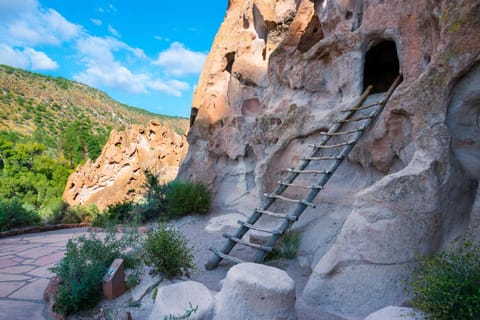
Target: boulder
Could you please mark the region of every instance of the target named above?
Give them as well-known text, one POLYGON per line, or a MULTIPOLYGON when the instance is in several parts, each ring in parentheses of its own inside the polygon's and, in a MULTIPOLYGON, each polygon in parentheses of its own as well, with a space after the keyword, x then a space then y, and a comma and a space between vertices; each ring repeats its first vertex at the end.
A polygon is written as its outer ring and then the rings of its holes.
POLYGON ((248 319, 263 320, 291 320, 296 319, 295 312, 295 282, 289 277, 287 273, 279 269, 259 264, 251 263, 241 263, 231 268, 227 274, 221 290, 216 296, 216 302, 215 315, 214 319, 219 320, 223 319, 238 320, 248 319))
POLYGON ((422 320, 426 319, 426 315, 422 312, 411 308, 402 307, 388 306, 371 314, 367 316, 364 320, 422 320))
POLYGON ((157 293, 154 306, 151 314, 148 320, 163 320, 170 315, 178 317, 186 316, 186 312, 193 310, 188 319, 195 320, 207 320, 212 319, 214 307, 214 297, 204 285, 198 282, 192 281, 184 281, 160 288, 157 293))

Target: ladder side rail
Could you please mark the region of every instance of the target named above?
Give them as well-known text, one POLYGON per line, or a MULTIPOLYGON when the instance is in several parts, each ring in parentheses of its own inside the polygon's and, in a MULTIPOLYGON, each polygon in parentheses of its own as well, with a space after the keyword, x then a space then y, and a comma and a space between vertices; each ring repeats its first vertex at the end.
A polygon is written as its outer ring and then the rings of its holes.
MULTIPOLYGON (((355 144, 349 144, 344 147, 339 156, 342 160, 336 160, 329 169, 330 173, 322 175, 317 185, 324 186, 353 148, 355 144)), ((386 104, 391 95, 402 79, 400 74, 391 85, 380 105, 381 106, 374 111, 374 116, 366 120, 364 125, 367 129, 371 123, 375 120, 377 116, 386 104)), ((296 206, 295 210, 291 216, 295 217, 296 221, 307 207, 306 205, 300 202, 296 206)), ((312 202, 314 199, 322 189, 312 189, 310 191, 305 199, 308 202, 312 202)), ((265 246, 274 248, 273 247, 282 235, 277 234, 273 234, 265 246)), ((285 220, 278 230, 279 230, 283 233, 292 226, 295 221, 285 220)), ((256 254, 255 262, 260 263, 265 259, 267 253, 261 251, 256 254)), ((352 140, 358 141, 365 131, 363 130, 354 134, 352 140)))
MULTIPOLYGON (((208 270, 215 268, 222 259, 218 254, 214 254, 204 266, 208 270)), ((366 99, 373 88, 370 84, 355 104, 354 108, 360 107, 366 99)), ((237 243, 229 239, 222 249, 220 251, 224 254, 228 254, 237 243)), ((262 214, 255 210, 254 211, 247 221, 248 224, 255 224, 260 218, 262 214)), ((234 237, 241 239, 249 230, 246 226, 242 225, 237 230, 234 237)), ((274 198, 268 198, 263 201, 260 210, 267 210, 272 205, 275 200, 274 198)), ((291 171, 285 180, 286 184, 291 184, 298 176, 300 174, 291 171)), ((273 193, 280 195, 288 188, 288 185, 282 184, 278 184, 273 193)), ((342 123, 335 123, 329 129, 328 133, 335 133, 343 126, 342 123)), ((303 170, 310 164, 310 160, 301 160, 299 165, 294 169, 303 170)), ((318 145, 325 145, 331 137, 331 135, 325 135, 323 137, 318 145)), ((353 110, 345 114, 344 119, 347 119, 357 111, 353 110)), ((314 149, 311 153, 310 157, 315 157, 319 151, 318 149, 314 149)), ((298 205, 305 206, 301 203, 298 205)))

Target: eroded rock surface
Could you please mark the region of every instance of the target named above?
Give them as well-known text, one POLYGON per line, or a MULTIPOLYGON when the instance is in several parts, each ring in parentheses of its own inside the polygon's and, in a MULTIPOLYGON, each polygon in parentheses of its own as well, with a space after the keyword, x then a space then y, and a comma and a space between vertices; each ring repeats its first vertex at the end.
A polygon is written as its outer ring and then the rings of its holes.
POLYGON ((187 151, 188 145, 184 136, 180 136, 171 129, 166 127, 152 120, 146 127, 134 126, 123 131, 112 131, 109 138, 98 159, 94 162, 89 162, 78 167, 76 171, 69 177, 63 197, 71 206, 96 204, 99 209, 103 209, 110 205, 128 199, 139 199, 143 193, 142 185, 144 181, 144 170, 149 170, 153 173, 159 173, 161 182, 173 180, 177 174, 179 166, 187 151))
POLYGON ((404 79, 373 126, 368 131, 317 198, 317 208, 307 210, 295 227, 304 233, 301 254, 310 261, 312 274, 301 298, 307 303, 337 314, 352 317, 363 317, 387 305, 401 305, 407 297, 401 280, 409 275, 417 254, 427 254, 438 251, 464 238, 468 230, 479 230, 479 128, 480 4, 476 1, 422 0, 418 1, 340 0, 311 1, 307 0, 232 0, 208 58, 193 100, 195 115, 188 137, 190 149, 180 171, 180 178, 202 180, 215 191, 214 204, 232 213, 249 214, 283 175, 283 169, 294 166, 308 148, 308 144, 320 140, 320 131, 325 130, 341 109, 351 106, 367 84, 375 83, 377 93, 386 90, 396 67, 404 79))
POLYGON ((295 312, 295 283, 288 275, 285 271, 273 267, 252 263, 241 263, 231 268, 227 274, 220 292, 216 294, 215 316, 215 320, 228 319, 234 320, 251 319, 265 320, 278 319, 292 320, 296 319, 295 312))

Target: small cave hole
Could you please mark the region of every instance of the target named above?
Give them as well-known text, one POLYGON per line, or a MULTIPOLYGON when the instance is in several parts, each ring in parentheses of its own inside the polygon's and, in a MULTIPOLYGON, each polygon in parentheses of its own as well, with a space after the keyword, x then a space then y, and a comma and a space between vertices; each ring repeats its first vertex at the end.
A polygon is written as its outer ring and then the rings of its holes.
POLYGON ((298 47, 299 51, 303 53, 307 51, 324 37, 322 28, 318 16, 314 15, 306 28, 304 33, 301 38, 298 47))
POLYGON ((198 113, 198 108, 194 107, 191 108, 190 121, 190 127, 192 127, 194 123, 198 113))
POLYGON ((386 92, 390 86, 398 75, 399 73, 399 62, 396 45, 394 41, 388 40, 379 43, 368 50, 365 56, 364 74, 363 81, 363 91, 371 84, 373 87, 372 93, 386 92))
POLYGON ((231 75, 233 66, 235 59, 235 52, 230 52, 225 55, 226 63, 226 65, 224 71, 226 71, 230 73, 231 75))
POLYGON ((351 11, 347 11, 345 15, 345 19, 348 20, 352 18, 353 17, 353 13, 351 11))

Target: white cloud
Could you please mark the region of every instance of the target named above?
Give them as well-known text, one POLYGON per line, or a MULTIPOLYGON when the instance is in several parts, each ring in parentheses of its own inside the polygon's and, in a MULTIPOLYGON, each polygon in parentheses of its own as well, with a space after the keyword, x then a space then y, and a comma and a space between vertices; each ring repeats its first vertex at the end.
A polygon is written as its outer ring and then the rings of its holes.
POLYGON ((3 44, 0 44, 0 63, 10 65, 16 67, 25 69, 38 70, 53 70, 58 68, 58 64, 50 58, 43 52, 30 48, 26 48, 22 50, 15 48, 13 48, 3 44))
POLYGON ((31 66, 29 67, 33 70, 53 70, 58 68, 58 64, 47 56, 44 52, 38 51, 35 50, 31 48, 24 49, 24 53, 29 56, 31 66))
POLYGON ((130 70, 115 61, 114 63, 107 65, 93 65, 89 67, 83 72, 74 76, 75 80, 82 82, 95 87, 100 86, 104 86, 115 89, 136 94, 141 93, 145 93, 147 92, 145 84, 150 78, 144 74, 133 74, 130 70))
POLYGON ((0 19, 6 23, 6 20, 15 19, 19 15, 34 11, 38 6, 38 0, 0 0, 0 19))
POLYGON ((102 20, 98 19, 92 19, 94 18, 90 19, 91 22, 97 26, 101 26, 103 24, 102 20))
POLYGON ((146 93, 150 90, 162 92, 175 96, 181 96, 182 92, 188 90, 190 87, 188 83, 176 80, 163 80, 153 79, 150 75, 143 73, 135 73, 130 70, 117 59, 115 55, 126 53, 133 55, 133 59, 146 59, 145 53, 140 48, 132 48, 120 40, 110 37, 104 38, 90 36, 80 39, 77 43, 78 51, 81 57, 81 61, 86 64, 86 70, 74 76, 75 80, 82 82, 95 87, 102 86, 136 94, 141 94, 146 93))
POLYGON ((182 91, 186 91, 191 87, 188 83, 176 80, 170 80, 164 81, 160 80, 156 80, 148 83, 148 87, 152 89, 157 91, 166 93, 178 97, 182 95, 182 91))
POLYGON ((108 31, 114 36, 118 38, 122 37, 121 36, 119 32, 109 24, 108 27, 108 31))
MULTIPOLYGON (((69 41, 79 35, 82 30, 81 26, 72 23, 68 21, 56 11, 52 9, 45 10, 39 7, 29 8, 18 7, 16 12, 13 8, 10 12, 9 19, 0 21, 0 41, 13 46, 26 46, 24 47, 39 45, 57 45, 65 41, 69 41)), ((21 0, 22 3, 27 0, 21 0)))
POLYGON ((168 49, 159 53, 157 60, 154 61, 154 64, 162 66, 167 74, 176 76, 180 76, 188 74, 193 74, 200 73, 202 69, 204 62, 206 58, 206 54, 201 52, 197 52, 186 49, 181 43, 177 42, 173 42, 168 49))

